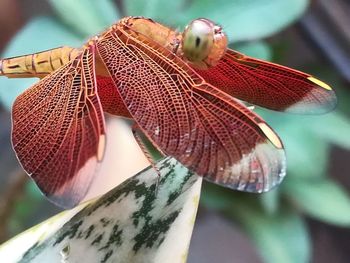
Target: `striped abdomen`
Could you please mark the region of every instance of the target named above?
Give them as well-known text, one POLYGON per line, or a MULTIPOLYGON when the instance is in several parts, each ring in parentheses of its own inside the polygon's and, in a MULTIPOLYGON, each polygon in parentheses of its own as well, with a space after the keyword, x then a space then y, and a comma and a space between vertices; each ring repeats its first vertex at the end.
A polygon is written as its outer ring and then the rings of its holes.
POLYGON ((0 60, 0 75, 6 76, 10 78, 16 78, 37 77, 42 78, 59 68, 77 56, 81 52, 80 49, 73 48, 65 46, 37 53, 4 59, 0 60))

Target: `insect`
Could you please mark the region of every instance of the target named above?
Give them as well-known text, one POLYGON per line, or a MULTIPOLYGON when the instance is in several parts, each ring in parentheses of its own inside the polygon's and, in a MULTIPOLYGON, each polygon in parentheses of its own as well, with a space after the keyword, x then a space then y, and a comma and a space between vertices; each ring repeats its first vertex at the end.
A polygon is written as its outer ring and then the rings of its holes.
POLYGON ((91 39, 81 48, 62 47, 34 54, 0 60, 0 74, 9 77, 40 77, 40 81, 17 97, 12 112, 13 125, 12 138, 14 149, 23 168, 34 180, 44 194, 53 202, 64 207, 71 207, 79 203, 85 195, 94 177, 95 167, 103 158, 105 143, 105 124, 103 112, 133 119, 138 127, 161 152, 174 157, 185 166, 208 180, 233 189, 250 192, 264 192, 279 184, 286 173, 285 154, 281 140, 262 118, 246 107, 240 100, 277 111, 300 113, 324 113, 334 109, 336 102, 335 93, 328 85, 312 76, 289 68, 249 57, 227 48, 227 39, 221 27, 207 19, 196 19, 189 23, 184 32, 180 33, 150 19, 141 17, 127 17, 122 19, 101 34, 91 39))

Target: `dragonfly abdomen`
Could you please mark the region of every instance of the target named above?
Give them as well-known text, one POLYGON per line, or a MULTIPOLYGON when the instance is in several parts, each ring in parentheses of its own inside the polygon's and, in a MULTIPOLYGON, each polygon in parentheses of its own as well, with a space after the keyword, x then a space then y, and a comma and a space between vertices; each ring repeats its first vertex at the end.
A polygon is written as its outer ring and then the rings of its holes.
POLYGON ((42 78, 64 65, 74 58, 80 53, 80 49, 65 46, 40 52, 16 57, 8 58, 0 60, 0 75, 6 76, 10 78, 24 78, 37 77, 42 78))

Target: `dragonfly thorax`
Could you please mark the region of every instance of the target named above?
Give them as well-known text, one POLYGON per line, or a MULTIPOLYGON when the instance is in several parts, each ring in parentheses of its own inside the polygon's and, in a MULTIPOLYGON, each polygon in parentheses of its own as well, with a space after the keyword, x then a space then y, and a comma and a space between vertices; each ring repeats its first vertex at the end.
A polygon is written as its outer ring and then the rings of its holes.
POLYGON ((225 53, 227 48, 227 38, 222 29, 222 28, 211 21, 210 20, 201 18, 194 20, 187 25, 182 37, 182 49, 184 57, 191 62, 196 68, 204 69, 212 67, 216 65, 225 53))

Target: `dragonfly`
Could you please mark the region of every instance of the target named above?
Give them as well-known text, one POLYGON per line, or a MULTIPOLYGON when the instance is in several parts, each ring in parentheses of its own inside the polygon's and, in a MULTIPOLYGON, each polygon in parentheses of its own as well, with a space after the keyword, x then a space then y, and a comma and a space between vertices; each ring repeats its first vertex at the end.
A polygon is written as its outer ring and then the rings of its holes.
POLYGON ((319 114, 331 111, 336 106, 336 95, 330 86, 311 75, 283 66, 250 57, 228 48, 228 40, 223 28, 210 20, 202 18, 191 21, 181 33, 146 17, 125 17, 98 35, 91 38, 82 48, 61 47, 37 53, 0 60, 0 75, 11 78, 40 77, 39 81, 16 98, 12 111, 12 137, 13 147, 22 166, 50 201, 62 207, 68 208, 77 205, 85 196, 95 176, 96 168, 103 158, 106 141, 106 134, 104 113, 132 119, 137 130, 145 135, 154 146, 164 154, 173 157, 190 170, 210 181, 229 188, 247 192, 258 193, 267 191, 280 184, 286 173, 286 159, 283 144, 278 136, 266 122, 247 106, 244 102, 277 111, 306 114, 319 114))

